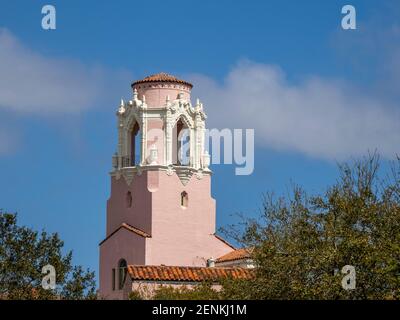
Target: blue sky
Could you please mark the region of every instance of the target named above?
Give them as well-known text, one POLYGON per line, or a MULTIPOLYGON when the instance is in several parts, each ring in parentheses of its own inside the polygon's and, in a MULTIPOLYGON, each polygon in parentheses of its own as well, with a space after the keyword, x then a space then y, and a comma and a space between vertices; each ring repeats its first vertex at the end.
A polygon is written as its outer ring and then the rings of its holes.
POLYGON ((75 262, 98 270, 98 244, 105 234, 105 207, 110 188, 108 173, 116 143, 115 110, 121 97, 129 99, 131 81, 163 70, 194 82, 194 98, 198 96, 204 101, 208 118, 208 127, 255 128, 255 172, 249 176, 236 176, 233 165, 213 165, 213 195, 217 200, 217 225, 222 226, 232 222, 231 213, 242 212, 249 216, 255 216, 260 205, 262 192, 271 190, 278 194, 285 193, 293 180, 311 192, 320 192, 337 178, 336 162, 359 157, 376 148, 382 153, 385 165, 399 153, 400 140, 398 83, 400 79, 400 4, 395 1, 148 1, 8 1, 0 0, 0 173, 2 180, 0 188, 0 208, 19 213, 20 222, 36 228, 60 233, 67 249, 73 249, 75 262), (57 11, 57 30, 46 31, 41 28, 41 7, 46 4, 54 4, 57 11), (357 11, 357 30, 341 30, 341 7, 351 3, 357 11))

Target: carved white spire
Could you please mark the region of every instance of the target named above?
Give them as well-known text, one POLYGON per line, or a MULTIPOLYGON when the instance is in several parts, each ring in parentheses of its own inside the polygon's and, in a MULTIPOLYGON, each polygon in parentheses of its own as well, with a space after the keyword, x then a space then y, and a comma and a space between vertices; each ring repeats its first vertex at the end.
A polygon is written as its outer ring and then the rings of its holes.
POLYGON ((205 170, 209 170, 210 160, 210 156, 207 150, 205 150, 203 154, 203 167, 205 170))
POLYGON ((121 97, 120 106, 118 110, 118 113, 121 115, 125 113, 126 110, 125 107, 124 101, 121 97))

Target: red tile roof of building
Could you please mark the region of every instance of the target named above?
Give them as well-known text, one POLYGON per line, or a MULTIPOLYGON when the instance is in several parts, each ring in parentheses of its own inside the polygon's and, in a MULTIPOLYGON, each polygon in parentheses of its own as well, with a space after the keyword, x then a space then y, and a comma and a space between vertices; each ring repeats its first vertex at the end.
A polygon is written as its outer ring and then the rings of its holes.
POLYGON ((105 241, 111 237, 116 233, 122 228, 123 228, 140 236, 145 238, 149 238, 152 236, 150 235, 144 231, 130 225, 126 223, 122 223, 118 228, 111 233, 102 241, 101 241, 99 245, 100 245, 105 242, 105 241))
POLYGON ((132 86, 137 85, 135 84, 154 82, 170 82, 188 85, 188 86, 192 87, 194 86, 190 83, 186 81, 179 79, 176 77, 166 73, 162 72, 157 74, 156 74, 143 78, 145 79, 138 80, 132 83, 132 86))
POLYGON ((207 267, 170 266, 134 265, 128 265, 128 272, 132 280, 163 281, 179 281, 194 282, 209 281, 216 282, 220 280, 228 278, 241 279, 252 279, 255 270, 243 268, 229 268, 207 267))
POLYGON ((244 259, 248 259, 252 256, 251 255, 250 249, 244 248, 240 249, 237 249, 226 254, 220 257, 215 261, 218 262, 223 262, 239 260, 244 259))

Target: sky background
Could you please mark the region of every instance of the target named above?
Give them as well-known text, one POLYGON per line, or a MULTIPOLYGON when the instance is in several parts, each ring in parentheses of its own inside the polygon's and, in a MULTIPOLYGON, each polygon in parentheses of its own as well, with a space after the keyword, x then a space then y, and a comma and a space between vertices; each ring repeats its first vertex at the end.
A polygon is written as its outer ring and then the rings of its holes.
POLYGON ((305 1, 87 1, 0 1, 0 187, 0 208, 18 213, 20 223, 35 228, 60 233, 66 248, 74 251, 74 261, 98 272, 98 244, 105 236, 106 201, 110 191, 111 156, 115 152, 117 137, 115 112, 121 98, 131 98, 130 82, 161 71, 176 75, 194 84, 192 98, 201 97, 208 115, 207 128, 255 128, 255 170, 251 176, 235 176, 235 165, 213 165, 212 193, 217 202, 217 225, 221 227, 236 220, 231 214, 241 212, 250 217, 257 216, 261 203, 261 196, 266 190, 285 195, 292 182, 302 185, 309 192, 320 193, 337 179, 337 162, 358 158, 376 149, 382 154, 384 171, 400 151, 400 18, 400 1, 305 1), (57 12, 57 29, 49 31, 41 29, 41 7, 46 4, 55 5, 57 12), (346 4, 353 4, 357 14, 357 30, 341 29, 341 8, 346 4))

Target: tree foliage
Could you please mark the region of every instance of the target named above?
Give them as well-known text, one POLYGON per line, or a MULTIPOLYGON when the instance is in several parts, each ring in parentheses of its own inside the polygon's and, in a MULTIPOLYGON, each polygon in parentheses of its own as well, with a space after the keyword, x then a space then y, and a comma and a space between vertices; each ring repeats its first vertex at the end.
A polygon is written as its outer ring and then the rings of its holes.
POLYGON ((244 224, 244 231, 241 235, 237 228, 231 228, 229 232, 245 245, 254 247, 253 255, 257 265, 256 280, 246 289, 230 291, 239 293, 238 297, 260 299, 400 299, 400 161, 393 163, 391 174, 380 179, 379 173, 379 157, 375 154, 361 160, 339 166, 340 176, 337 182, 322 195, 309 196, 300 188, 295 186, 290 198, 275 198, 271 194, 264 196, 262 217, 258 220, 247 220, 244 224), (356 289, 346 291, 342 286, 343 275, 340 270, 346 265, 354 266, 356 273, 356 289))
POLYGON ((222 283, 222 289, 217 293, 210 287, 202 287, 191 292, 187 289, 159 289, 155 294, 155 299, 160 296, 164 299, 190 299, 194 297, 202 299, 400 299, 400 160, 393 163, 391 173, 383 177, 379 175, 379 157, 374 154, 362 160, 339 166, 340 178, 321 195, 309 195, 298 186, 294 186, 289 196, 276 198, 272 193, 264 195, 262 215, 257 219, 244 219, 242 223, 225 228, 223 232, 239 241, 244 247, 253 247, 252 254, 257 266, 255 279, 250 281, 227 280, 222 283), (356 286, 354 290, 345 290, 342 286, 342 280, 345 275, 340 272, 345 265, 354 266, 356 273, 356 286))
POLYGON ((129 299, 134 300, 150 299, 157 300, 217 300, 222 298, 221 293, 213 288, 212 283, 204 282, 199 284, 192 287, 187 286, 175 287, 166 285, 162 285, 157 288, 153 291, 146 290, 145 287, 140 290, 133 291, 129 296, 129 299))
POLYGON ((17 215, 0 211, 0 299, 95 299, 95 286, 94 273, 84 269, 80 266, 76 266, 72 265, 72 251, 62 254, 63 243, 57 233, 49 234, 43 231, 41 233, 22 226, 17 226, 17 215), (42 267, 48 264, 54 266, 56 273, 56 289, 52 290, 46 290, 42 288, 42 280, 45 275, 41 273, 42 267))

